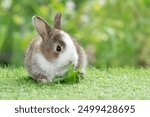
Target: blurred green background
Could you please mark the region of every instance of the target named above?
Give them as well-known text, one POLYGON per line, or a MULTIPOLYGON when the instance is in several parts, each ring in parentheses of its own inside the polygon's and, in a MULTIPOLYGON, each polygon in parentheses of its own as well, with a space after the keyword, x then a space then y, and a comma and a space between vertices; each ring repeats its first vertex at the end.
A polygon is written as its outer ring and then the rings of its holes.
POLYGON ((50 25, 53 25, 54 16, 57 11, 63 13, 62 24, 63 29, 77 39, 85 49, 88 54, 89 63, 97 67, 111 67, 134 66, 138 67, 139 66, 148 67, 150 64, 150 12, 150 0, 0 0, 0 65, 8 64, 23 65, 24 63, 24 56, 27 46, 33 37, 37 34, 32 24, 31 18, 34 14, 38 15, 42 17, 48 21, 50 25))

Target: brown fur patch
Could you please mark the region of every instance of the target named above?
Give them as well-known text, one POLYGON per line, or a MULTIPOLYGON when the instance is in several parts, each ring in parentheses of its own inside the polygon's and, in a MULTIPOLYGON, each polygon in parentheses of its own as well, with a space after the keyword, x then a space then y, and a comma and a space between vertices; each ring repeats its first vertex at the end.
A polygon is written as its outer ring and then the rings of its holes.
POLYGON ((60 31, 56 29, 53 29, 49 34, 46 41, 45 39, 41 45, 41 50, 46 59, 50 62, 58 58, 59 54, 63 52, 66 46, 62 39, 60 31), (56 50, 56 46, 59 45, 61 48, 61 52, 57 52, 56 50))
POLYGON ((61 13, 57 13, 55 16, 54 23, 54 28, 59 29, 61 29, 61 13))
POLYGON ((25 57, 25 64, 28 69, 27 69, 29 73, 32 73, 32 68, 33 62, 31 61, 34 56, 37 52, 40 52, 40 48, 39 47, 42 42, 42 38, 39 36, 38 36, 34 39, 33 39, 29 45, 29 47, 27 49, 25 57))

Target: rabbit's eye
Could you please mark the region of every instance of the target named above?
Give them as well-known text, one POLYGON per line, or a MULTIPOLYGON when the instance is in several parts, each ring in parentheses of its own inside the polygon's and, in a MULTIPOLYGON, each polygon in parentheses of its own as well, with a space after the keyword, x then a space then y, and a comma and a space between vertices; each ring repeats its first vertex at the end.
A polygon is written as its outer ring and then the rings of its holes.
POLYGON ((57 46, 56 51, 60 52, 61 51, 61 47, 59 46, 57 46))

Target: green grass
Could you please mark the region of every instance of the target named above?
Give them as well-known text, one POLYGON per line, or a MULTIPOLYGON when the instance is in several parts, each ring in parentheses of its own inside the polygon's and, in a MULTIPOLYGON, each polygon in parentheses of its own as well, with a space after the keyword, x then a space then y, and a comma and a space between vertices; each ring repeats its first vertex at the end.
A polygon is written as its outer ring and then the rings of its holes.
POLYGON ((45 84, 41 84, 36 82, 29 78, 27 73, 25 69, 22 67, 7 67, 5 68, 0 68, 0 99, 150 99, 150 69, 136 68, 116 68, 102 69, 88 68, 86 77, 78 83, 72 84, 51 83, 45 84))

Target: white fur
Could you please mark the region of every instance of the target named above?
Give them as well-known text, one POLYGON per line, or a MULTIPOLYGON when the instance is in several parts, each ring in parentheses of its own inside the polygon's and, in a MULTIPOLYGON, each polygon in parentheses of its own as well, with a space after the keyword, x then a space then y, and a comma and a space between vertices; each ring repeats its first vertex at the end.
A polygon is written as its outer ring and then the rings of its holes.
POLYGON ((36 54, 33 60, 34 63, 32 67, 34 75, 35 74, 39 74, 39 73, 44 75, 47 76, 48 80, 51 81, 55 77, 53 76, 59 75, 63 75, 67 70, 67 68, 63 66, 70 64, 70 60, 76 67, 77 64, 78 56, 76 48, 72 40, 68 34, 62 31, 61 32, 62 38, 63 40, 66 44, 66 48, 64 52, 59 55, 59 57, 55 60, 51 62, 48 62, 46 58, 41 54, 43 53, 36 53, 36 54))
POLYGON ((65 65, 70 61, 76 66, 78 58, 78 56, 76 48, 73 41, 68 34, 63 31, 61 31, 61 33, 63 40, 66 44, 66 49, 64 53, 60 55, 60 56, 57 61, 59 65, 60 64, 64 64, 65 65))

